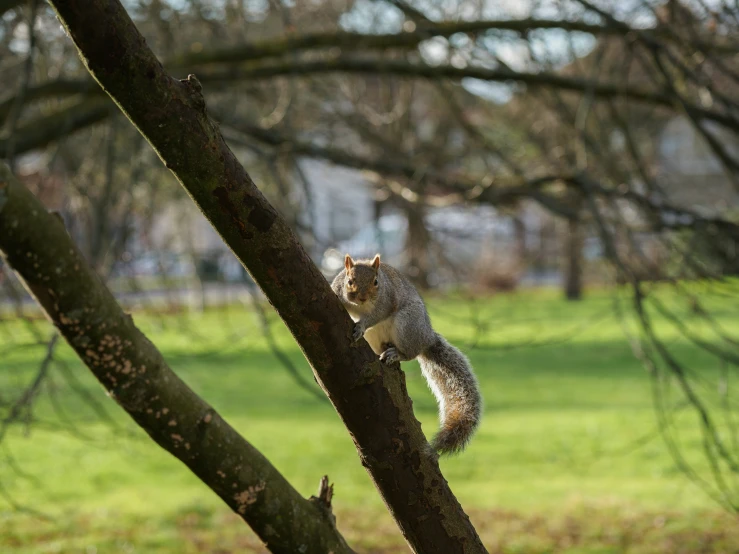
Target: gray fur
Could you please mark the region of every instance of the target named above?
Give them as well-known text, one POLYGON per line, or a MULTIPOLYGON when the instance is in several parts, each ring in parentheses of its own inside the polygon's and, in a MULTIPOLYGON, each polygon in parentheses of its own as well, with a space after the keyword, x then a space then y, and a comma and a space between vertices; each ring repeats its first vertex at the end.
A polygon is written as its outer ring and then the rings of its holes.
POLYGON ((432 446, 441 453, 455 453, 463 450, 471 438, 480 421, 482 409, 482 401, 477 381, 467 358, 456 348, 450 344, 436 332, 436 342, 419 356, 421 370, 438 401, 441 423, 440 430, 432 442, 432 446))
POLYGON ((384 363, 389 364, 418 358, 424 375, 439 404, 441 428, 431 445, 442 454, 459 452, 464 449, 479 424, 482 410, 482 402, 476 378, 467 358, 433 329, 424 302, 414 287, 399 271, 382 262, 376 271, 369 260, 354 261, 348 258, 352 265, 341 271, 332 282, 332 289, 340 298, 355 323, 353 336, 355 341, 363 336, 384 363), (356 301, 357 294, 367 296, 365 303, 356 301), (353 281, 354 289, 350 293, 348 279, 353 281), (379 286, 372 286, 376 277, 379 286))

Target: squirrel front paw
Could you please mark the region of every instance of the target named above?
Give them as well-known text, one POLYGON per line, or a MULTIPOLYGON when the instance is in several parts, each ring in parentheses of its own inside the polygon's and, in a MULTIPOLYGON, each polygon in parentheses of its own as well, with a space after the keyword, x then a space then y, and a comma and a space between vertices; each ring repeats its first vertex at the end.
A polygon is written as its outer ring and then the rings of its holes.
POLYGON ((354 326, 352 337, 353 342, 357 342, 358 341, 363 337, 365 330, 365 329, 361 322, 357 322, 354 326))
POLYGON ((400 357, 396 348, 394 347, 390 347, 385 350, 379 357, 380 361, 388 365, 392 365, 396 363, 400 362, 400 357))

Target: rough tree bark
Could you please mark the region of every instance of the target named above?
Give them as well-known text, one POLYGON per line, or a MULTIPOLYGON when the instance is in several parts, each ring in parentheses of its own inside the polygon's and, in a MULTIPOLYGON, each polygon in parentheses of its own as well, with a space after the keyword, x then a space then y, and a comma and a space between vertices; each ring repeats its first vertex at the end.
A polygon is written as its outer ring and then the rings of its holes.
POLYGON ((199 82, 192 77, 180 82, 169 76, 149 48, 118 0, 54 0, 50 1, 92 75, 142 133, 254 278, 289 328, 310 363, 317 380, 327 394, 353 438, 360 457, 410 546, 417 552, 450 554, 486 552, 476 532, 449 487, 413 413, 402 371, 386 369, 363 340, 359 345, 351 345, 351 320, 284 220, 269 204, 226 145, 218 129, 207 116, 199 82))
POLYGON ((222 419, 218 413, 197 395, 170 369, 159 351, 136 327, 131 317, 123 312, 110 291, 86 261, 65 230, 62 222, 47 211, 36 197, 15 179, 6 166, 0 164, 0 253, 17 273, 56 327, 108 392, 159 445, 180 460, 247 522, 273 553, 309 552, 319 554, 352 552, 336 529, 329 507, 316 498, 309 500, 302 497, 267 459, 222 419))

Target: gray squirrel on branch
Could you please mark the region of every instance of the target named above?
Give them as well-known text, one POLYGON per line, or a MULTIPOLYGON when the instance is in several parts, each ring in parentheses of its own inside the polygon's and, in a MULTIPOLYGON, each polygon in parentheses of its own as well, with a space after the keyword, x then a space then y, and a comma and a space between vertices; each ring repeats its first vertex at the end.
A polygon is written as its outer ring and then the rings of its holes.
POLYGON ((464 449, 481 421, 482 402, 477 381, 469 361, 461 352, 433 330, 424 302, 415 288, 398 270, 381 262, 379 253, 373 260, 353 260, 348 253, 345 258, 345 267, 334 279, 331 286, 355 322, 353 337, 355 342, 364 337, 382 362, 389 365, 418 358, 422 372, 439 405, 441 425, 439 431, 432 441, 432 447, 441 454, 457 453, 464 449))

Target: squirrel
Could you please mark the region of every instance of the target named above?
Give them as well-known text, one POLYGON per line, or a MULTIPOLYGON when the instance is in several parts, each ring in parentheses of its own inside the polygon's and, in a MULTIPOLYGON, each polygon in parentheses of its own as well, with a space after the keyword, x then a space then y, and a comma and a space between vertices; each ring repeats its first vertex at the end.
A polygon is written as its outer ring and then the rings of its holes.
POLYGON ((355 322, 352 338, 354 343, 364 337, 383 363, 389 365, 418 358, 422 372, 439 405, 440 429, 432 441, 432 447, 441 455, 461 452, 465 448, 479 424, 481 418, 482 402, 476 377, 467 358, 433 329, 425 304, 416 289, 402 273, 381 261, 379 253, 371 260, 354 260, 346 253, 345 267, 334 279, 331 286, 355 322))

